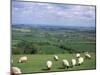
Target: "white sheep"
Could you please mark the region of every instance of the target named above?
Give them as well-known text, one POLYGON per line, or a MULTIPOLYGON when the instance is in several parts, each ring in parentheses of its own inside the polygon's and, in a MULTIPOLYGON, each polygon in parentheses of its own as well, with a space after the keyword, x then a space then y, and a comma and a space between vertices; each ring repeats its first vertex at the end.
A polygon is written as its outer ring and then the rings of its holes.
POLYGON ((71 62, 72 63, 72 67, 76 65, 77 61, 76 63, 76 59, 72 59, 71 62))
POLYGON ((78 65, 80 65, 84 62, 84 58, 83 57, 79 57, 78 60, 78 65))
POLYGON ((77 53, 76 56, 76 58, 79 58, 80 57, 80 53, 77 53))
POLYGON ((21 75, 22 72, 20 71, 22 70, 17 67, 12 67, 11 70, 11 75, 21 75))
POLYGON ((68 69, 70 65, 69 64, 68 60, 64 59, 63 58, 62 62, 65 69, 67 67, 68 69))
POLYGON ((85 54, 85 58, 91 59, 91 55, 87 52, 83 53, 85 54))
POLYGON ((24 57, 20 57, 19 62, 20 63, 26 62, 27 60, 27 56, 22 56, 24 57))
POLYGON ((54 60, 57 61, 58 61, 59 57, 56 55, 54 55, 54 60))
POLYGON ((51 69, 52 65, 52 61, 47 61, 46 65, 49 71, 51 69))

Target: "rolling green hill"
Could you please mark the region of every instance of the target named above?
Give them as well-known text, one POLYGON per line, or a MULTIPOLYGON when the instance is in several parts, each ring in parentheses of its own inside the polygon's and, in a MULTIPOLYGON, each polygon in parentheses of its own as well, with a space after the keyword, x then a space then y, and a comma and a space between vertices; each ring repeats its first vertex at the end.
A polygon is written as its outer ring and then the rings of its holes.
MULTIPOLYGON (((33 43, 36 47, 35 49, 37 50, 38 47, 39 52, 38 51, 34 53, 40 53, 46 54, 44 53, 50 54, 48 53, 52 54, 50 53, 54 54, 57 53, 76 52, 85 52, 83 51, 95 52, 96 50, 96 42, 95 38, 96 40, 95 28, 90 28, 82 27, 84 28, 77 27, 79 28, 69 27, 55 27, 49 26, 45 27, 43 26, 31 27, 27 25, 21 25, 23 26, 17 25, 19 26, 14 25, 13 27, 12 25, 12 48, 13 48, 12 50, 13 52, 16 51, 16 50, 18 51, 25 50, 22 52, 20 52, 24 54, 23 52, 27 50, 31 50, 27 48, 28 49, 24 50, 26 48, 18 47, 18 45, 22 43, 21 42, 25 41, 27 45, 27 41, 29 45, 30 44, 32 50, 32 48, 34 49, 33 45, 32 45, 33 43), (21 50, 17 50, 18 49, 22 49, 21 50)), ((22 46, 25 47, 27 46, 23 44, 22 46)), ((18 53, 20 53, 19 51, 18 53)))

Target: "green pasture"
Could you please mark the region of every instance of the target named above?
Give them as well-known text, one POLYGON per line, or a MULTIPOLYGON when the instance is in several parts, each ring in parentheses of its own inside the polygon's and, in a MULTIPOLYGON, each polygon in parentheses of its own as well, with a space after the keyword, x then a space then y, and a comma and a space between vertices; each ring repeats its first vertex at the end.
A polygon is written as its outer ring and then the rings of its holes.
MULTIPOLYGON (((96 54, 94 53, 90 53, 92 57, 91 59, 86 59, 83 64, 79 66, 75 66, 71 68, 67 69, 68 68, 64 69, 61 67, 63 67, 62 64, 62 60, 65 59, 67 59, 70 63, 71 61, 72 60, 70 59, 75 58, 75 53, 73 54, 65 53, 67 54, 55 54, 59 56, 59 61, 54 61, 53 56, 53 54, 47 54, 49 55, 45 54, 39 54, 29 55, 31 54, 27 55, 12 55, 12 58, 14 62, 13 62, 12 66, 14 66, 19 67, 22 71, 22 73, 32 73, 43 72, 47 72, 62 71, 71 71, 82 70, 86 70, 95 69, 96 67, 96 61, 95 57, 96 59, 96 54), (25 63, 18 63, 18 61, 21 56, 27 56, 28 57, 28 61, 25 63), (46 61, 50 60, 54 63, 53 64, 51 70, 47 70, 46 65, 46 61)), ((84 58, 84 54, 81 53, 81 57, 82 55, 84 58)))

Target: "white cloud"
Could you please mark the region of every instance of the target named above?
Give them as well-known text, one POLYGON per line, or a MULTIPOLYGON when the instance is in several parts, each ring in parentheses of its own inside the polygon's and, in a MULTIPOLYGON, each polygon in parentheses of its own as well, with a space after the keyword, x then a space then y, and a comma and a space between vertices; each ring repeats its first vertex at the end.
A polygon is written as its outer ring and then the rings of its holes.
POLYGON ((95 7, 91 6, 87 6, 75 5, 65 5, 61 4, 63 5, 57 4, 41 3, 25 2, 15 2, 14 4, 13 2, 13 6, 12 9, 13 7, 12 13, 13 11, 12 15, 13 13, 13 18, 16 18, 16 20, 19 19, 21 20, 22 19, 30 21, 35 20, 37 22, 36 20, 40 20, 45 22, 45 21, 49 22, 53 22, 54 23, 53 21, 57 19, 60 23, 65 22, 67 21, 65 20, 70 20, 71 23, 71 21, 74 22, 77 20, 78 22, 80 19, 83 20, 89 20, 87 21, 94 19, 95 19, 95 7))

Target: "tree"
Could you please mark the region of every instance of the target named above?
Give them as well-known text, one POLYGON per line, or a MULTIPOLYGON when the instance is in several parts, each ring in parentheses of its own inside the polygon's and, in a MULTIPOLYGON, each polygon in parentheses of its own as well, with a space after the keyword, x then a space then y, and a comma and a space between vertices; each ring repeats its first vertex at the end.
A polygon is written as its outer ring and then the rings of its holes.
POLYGON ((35 54, 39 52, 39 48, 38 45, 37 45, 32 42, 24 41, 19 42, 16 46, 17 47, 12 48, 12 53, 17 54, 35 54))

